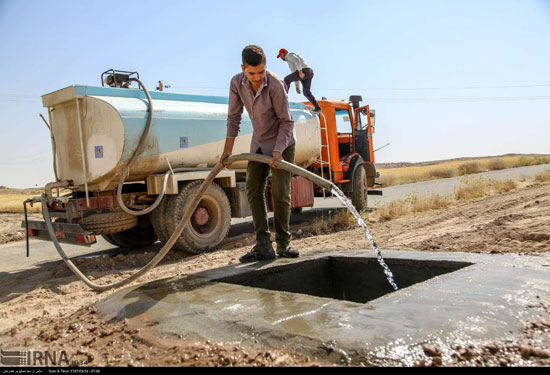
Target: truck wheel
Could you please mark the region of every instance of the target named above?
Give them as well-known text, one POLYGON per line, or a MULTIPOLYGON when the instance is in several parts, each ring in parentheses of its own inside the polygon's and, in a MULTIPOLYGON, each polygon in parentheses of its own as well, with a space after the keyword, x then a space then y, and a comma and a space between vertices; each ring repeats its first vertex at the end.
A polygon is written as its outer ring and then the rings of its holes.
POLYGON ((363 166, 358 166, 355 170, 353 175, 352 184, 353 190, 351 196, 353 204, 358 211, 364 210, 367 208, 368 198, 367 200, 368 195, 367 193, 368 187, 367 174, 363 166))
MULTIPOLYGON (((222 188, 215 183, 212 183, 203 196, 199 204, 182 233, 174 245, 176 249, 189 252, 196 254, 213 251, 225 238, 229 230, 231 215, 230 205, 227 197, 222 188)), ((169 236, 173 233, 177 225, 182 218, 185 210, 192 203, 190 199, 200 188, 202 181, 196 181, 189 184, 182 189, 179 194, 170 196, 167 203, 165 223, 165 232, 169 236)))
POLYGON ((137 217, 123 212, 111 212, 107 213, 94 214, 84 218, 79 222, 84 230, 93 232, 97 235, 109 234, 123 231, 135 227, 138 223, 137 217))
POLYGON ((114 240, 110 234, 105 234, 101 236, 109 243, 114 246, 118 247, 122 247, 119 243, 114 240))
POLYGON ((166 195, 156 209, 151 212, 151 222, 157 236, 161 243, 165 244, 170 237, 170 234, 166 232, 166 226, 164 222, 166 215, 167 202, 169 201, 170 196, 166 195))
POLYGON ((121 247, 126 248, 141 248, 149 246, 157 241, 157 236, 147 214, 143 216, 138 216, 138 225, 130 229, 121 232, 110 234, 111 239, 121 247))

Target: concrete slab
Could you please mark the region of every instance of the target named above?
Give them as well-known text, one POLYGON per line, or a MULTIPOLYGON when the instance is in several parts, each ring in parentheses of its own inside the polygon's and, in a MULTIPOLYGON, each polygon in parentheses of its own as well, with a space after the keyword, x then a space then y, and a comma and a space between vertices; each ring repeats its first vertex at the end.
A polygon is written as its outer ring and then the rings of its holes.
MULTIPOLYGON (((449 347, 455 344, 477 342, 511 337, 519 332, 521 322, 540 311, 542 301, 548 302, 550 294, 550 256, 491 255, 468 253, 442 253, 383 250, 384 259, 393 272, 400 290, 394 292, 387 282, 373 252, 364 250, 322 252, 296 259, 233 265, 185 276, 161 280, 120 290, 103 299, 98 306, 103 317, 108 320, 125 318, 159 322, 154 327, 156 334, 189 337, 267 347, 284 347, 289 350, 356 364, 361 362, 409 365, 422 354, 421 343, 429 342, 449 347), (328 264, 346 277, 348 285, 355 285, 355 293, 363 289, 376 290, 374 298, 365 303, 337 299, 348 287, 344 287, 327 297, 234 284, 238 282, 269 287, 286 284, 290 289, 304 285, 318 284, 323 277, 315 279, 314 274, 323 268, 311 269, 314 262, 328 264), (366 274, 359 279, 349 278, 362 272, 366 274), (346 267, 338 268, 333 265, 346 263, 346 267)), ((331 283, 327 288, 339 283, 331 273, 331 283)))

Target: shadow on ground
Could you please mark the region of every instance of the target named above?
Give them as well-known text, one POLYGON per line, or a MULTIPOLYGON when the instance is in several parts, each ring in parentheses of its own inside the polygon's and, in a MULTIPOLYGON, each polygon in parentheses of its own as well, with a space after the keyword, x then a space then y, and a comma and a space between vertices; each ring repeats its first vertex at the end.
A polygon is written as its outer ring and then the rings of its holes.
MULTIPOLYGON (((12 272, 0 272, 0 304, 41 287, 46 287, 56 294, 66 294, 57 287, 77 280, 61 259, 39 263, 31 269, 12 272)), ((159 241, 152 245, 141 249, 129 249, 113 247, 90 254, 71 258, 76 265, 86 275, 96 279, 111 274, 117 274, 128 271, 133 271, 144 266, 163 246, 159 241), (131 262, 120 262, 113 259, 122 254, 126 260, 131 255, 131 262)), ((235 247, 230 245, 245 238, 253 242, 254 234, 254 227, 251 221, 231 225, 226 239, 217 251, 233 251, 235 247)), ((316 220, 326 219, 345 208, 328 208, 326 209, 313 209, 291 215, 291 226, 301 226, 313 223, 316 220)), ((170 251, 161 263, 183 262, 193 259, 198 255, 179 252, 170 251)), ((272 217, 269 221, 272 228, 273 224, 272 217)))

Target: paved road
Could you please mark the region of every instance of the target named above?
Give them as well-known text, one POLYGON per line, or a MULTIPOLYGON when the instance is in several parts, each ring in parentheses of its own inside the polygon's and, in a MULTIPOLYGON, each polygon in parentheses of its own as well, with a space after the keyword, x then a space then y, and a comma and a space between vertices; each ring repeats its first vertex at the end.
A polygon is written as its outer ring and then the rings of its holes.
MULTIPOLYGON (((0 262, 0 281, 9 272, 43 266, 46 262, 60 262, 59 257, 52 243, 44 241, 31 240, 31 256, 27 259, 25 241, 0 245, 0 251, 2 255, 2 262, 0 262)), ((396 199, 403 198, 415 190, 421 196, 437 193, 443 196, 453 194, 456 188, 460 183, 461 177, 442 179, 384 188, 382 196, 369 196, 369 207, 396 199)), ((550 170, 550 164, 487 172, 473 175, 504 180, 513 179, 529 178, 545 170, 550 170)), ((300 215, 292 215, 292 224, 310 221, 320 216, 327 215, 327 208, 341 208, 342 206, 337 198, 315 198, 315 208, 306 209, 300 215)), ((69 257, 92 254, 96 255, 103 254, 115 254, 123 252, 120 248, 114 247, 98 235, 98 243, 90 248, 65 244, 63 248, 69 257)), ((229 235, 231 236, 243 233, 253 233, 253 227, 250 218, 232 219, 232 225, 229 235)), ((156 251, 161 248, 158 242, 152 246, 141 251, 156 251)))
MULTIPOLYGON (((374 207, 378 204, 383 204, 395 199, 402 199, 412 192, 417 192, 419 197, 426 196, 436 193, 442 196, 446 196, 454 194, 455 190, 459 185, 463 177, 452 177, 454 178, 441 179, 421 182, 403 185, 394 186, 382 189, 383 196, 369 195, 369 207, 374 207)), ((488 179, 497 179, 502 180, 528 178, 546 170, 550 170, 550 164, 538 165, 501 170, 480 173, 469 175, 476 177, 482 177, 488 179)), ((338 199, 334 198, 330 199, 316 198, 315 207, 318 208, 339 207, 338 199)))

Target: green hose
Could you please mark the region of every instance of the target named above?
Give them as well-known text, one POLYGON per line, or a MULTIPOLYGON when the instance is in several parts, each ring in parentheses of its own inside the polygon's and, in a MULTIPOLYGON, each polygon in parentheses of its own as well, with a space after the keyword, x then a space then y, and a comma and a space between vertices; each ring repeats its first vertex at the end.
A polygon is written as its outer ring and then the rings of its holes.
MULTIPOLYGON (((220 171, 224 168, 218 163, 211 171, 202 184, 200 188, 190 200, 193 204, 188 207, 179 223, 170 237, 154 258, 149 261, 145 266, 127 278, 119 282, 104 285, 100 285, 92 282, 75 266, 62 249, 55 235, 47 207, 45 194, 41 195, 42 210, 48 232, 58 252, 63 260, 76 276, 92 289, 99 291, 104 291, 123 286, 137 279, 146 273, 160 262, 167 254, 171 249, 181 234, 198 205, 202 197, 220 171)), ((282 160, 277 160, 274 165, 279 168, 303 177, 320 186, 330 191, 336 187, 333 183, 300 167, 282 160)), ((226 165, 241 161, 252 161, 270 164, 272 158, 268 156, 259 154, 245 154, 229 156, 223 161, 226 165)))

